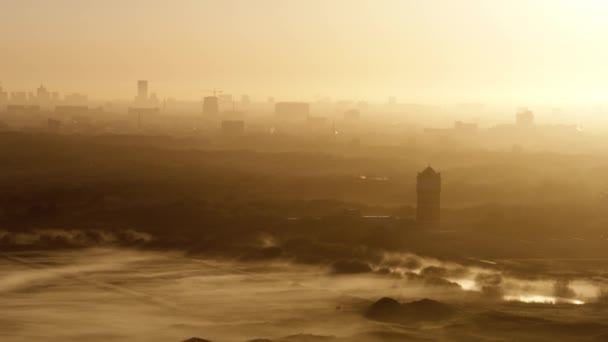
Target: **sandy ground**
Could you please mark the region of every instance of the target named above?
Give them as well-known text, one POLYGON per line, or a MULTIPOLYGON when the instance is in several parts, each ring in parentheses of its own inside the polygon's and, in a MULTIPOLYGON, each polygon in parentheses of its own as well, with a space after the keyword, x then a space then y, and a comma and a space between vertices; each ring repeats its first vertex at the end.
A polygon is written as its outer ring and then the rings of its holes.
MULTIPOLYGON (((52 252, 3 253, 0 262, 0 340, 9 342, 38 341, 180 341, 193 336, 199 336, 215 341, 242 341, 255 338, 275 338, 297 334, 329 335, 346 337, 371 331, 392 330, 409 331, 412 327, 397 327, 365 319, 360 313, 366 306, 383 296, 407 299, 429 297, 463 304, 469 293, 475 293, 473 277, 452 280, 471 290, 455 296, 453 290, 422 287, 395 277, 374 275, 342 276, 329 275, 326 268, 277 262, 269 263, 243 263, 195 259, 178 254, 109 249, 52 252)), ((552 300, 549 281, 525 281, 506 278, 507 289, 505 295, 518 300, 552 300)), ((563 317, 575 313, 579 316, 586 305, 550 306, 523 308, 520 302, 516 310, 538 311, 539 316, 563 317)), ((592 296, 595 290, 587 282, 572 282, 581 297, 592 296)), ((417 327, 416 331, 428 331, 431 336, 436 336, 433 327, 417 327)))

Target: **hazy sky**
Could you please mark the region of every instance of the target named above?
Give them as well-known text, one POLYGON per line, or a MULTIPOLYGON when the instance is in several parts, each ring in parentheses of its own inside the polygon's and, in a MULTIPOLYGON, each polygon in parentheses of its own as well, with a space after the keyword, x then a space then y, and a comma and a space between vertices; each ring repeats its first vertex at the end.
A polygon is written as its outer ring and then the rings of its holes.
POLYGON ((29 90, 41 83, 62 92, 82 91, 93 97, 129 97, 135 94, 135 79, 150 79, 152 89, 162 96, 195 99, 207 94, 205 90, 217 87, 236 94, 248 93, 259 98, 274 94, 279 98, 309 99, 319 95, 335 98, 360 98, 380 101, 393 94, 403 101, 453 100, 458 101, 515 101, 603 103, 608 92, 608 1, 596 0, 476 0, 124 0, 0 0, 0 31, 1 37, 0 81, 7 90, 29 90))

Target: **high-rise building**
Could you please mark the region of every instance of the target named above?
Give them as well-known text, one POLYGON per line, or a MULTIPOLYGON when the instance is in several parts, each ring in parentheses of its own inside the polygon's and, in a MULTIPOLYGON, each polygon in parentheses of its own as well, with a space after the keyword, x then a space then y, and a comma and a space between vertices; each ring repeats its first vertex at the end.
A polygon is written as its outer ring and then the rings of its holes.
POLYGON ((6 107, 6 112, 10 114, 36 114, 40 112, 40 106, 38 105, 27 105, 15 104, 11 104, 6 107))
POLYGON ((16 92, 11 92, 10 101, 12 104, 21 105, 27 104, 28 100, 27 95, 27 93, 23 91, 20 91, 16 92))
POLYGON ((458 133, 467 134, 469 134, 476 133, 478 129, 478 125, 475 123, 470 123, 459 121, 455 121, 454 126, 454 131, 458 133))
POLYGON ((280 102, 275 104, 275 114, 277 118, 284 119, 291 119, 306 120, 310 113, 310 106, 308 103, 300 102, 280 102))
POLYGON ((219 104, 218 97, 214 96, 208 96, 203 98, 203 115, 206 117, 217 117, 219 114, 219 104))
POLYGON ((154 93, 151 93, 149 99, 149 103, 153 106, 157 107, 159 105, 160 101, 156 93, 152 92, 154 93))
POLYGON ((86 95, 78 93, 72 93, 74 94, 69 94, 65 96, 64 101, 66 105, 79 106, 87 106, 88 102, 88 98, 86 95))
MULTIPOLYGON (((308 130, 313 133, 317 133, 326 132, 328 128, 327 118, 326 117, 318 116, 310 116, 307 118, 307 122, 308 130)), ((332 132, 333 134, 333 129, 332 132)))
POLYGON ((139 80, 137 83, 137 91, 138 89, 137 96, 137 100, 142 102, 148 100, 148 81, 146 80, 139 80))
POLYGON ((417 221, 423 223, 439 223, 440 219, 440 204, 441 182, 441 174, 437 172, 429 166, 421 172, 418 173, 417 178, 417 221))
POLYGON ((134 119, 138 129, 142 129, 144 121, 149 121, 147 120, 154 119, 159 113, 159 108, 152 108, 132 107, 128 107, 128 114, 134 119))
POLYGON ((55 106, 55 107, 54 111, 56 115, 69 116, 74 116, 87 114, 89 110, 87 105, 61 105, 59 106, 55 106))
POLYGON ((534 113, 526 108, 522 108, 517 112, 516 117, 516 125, 520 128, 528 128, 534 126, 534 113))
POLYGON ((249 95, 244 94, 244 95, 241 96, 241 105, 248 106, 246 105, 250 105, 251 101, 249 95))
POLYGON ((218 105, 220 110, 225 110, 230 109, 235 110, 236 106, 235 101, 233 95, 229 94, 225 94, 223 93, 218 95, 217 94, 218 101, 218 105))
POLYGON ((344 112, 344 118, 345 120, 354 121, 359 120, 360 116, 360 111, 356 109, 352 109, 344 112))
POLYGON ((51 98, 51 95, 49 91, 42 85, 40 85, 40 86, 37 90, 36 95, 38 103, 51 101, 50 100, 51 98))
POLYGON ((0 104, 6 104, 8 101, 8 93, 2 90, 4 89, 0 86, 0 104))
POLYGON ((228 104, 233 102, 233 96, 230 94, 220 94, 219 93, 218 98, 220 102, 220 103, 224 104, 228 104))

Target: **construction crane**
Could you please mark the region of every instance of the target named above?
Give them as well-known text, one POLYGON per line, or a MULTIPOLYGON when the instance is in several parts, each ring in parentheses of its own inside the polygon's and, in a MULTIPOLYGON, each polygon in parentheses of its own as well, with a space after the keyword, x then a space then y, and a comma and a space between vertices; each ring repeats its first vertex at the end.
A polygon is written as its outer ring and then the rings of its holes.
POLYGON ((213 94, 214 97, 218 97, 216 96, 219 95, 223 93, 223 91, 222 90, 214 89, 216 88, 209 90, 205 90, 213 94))

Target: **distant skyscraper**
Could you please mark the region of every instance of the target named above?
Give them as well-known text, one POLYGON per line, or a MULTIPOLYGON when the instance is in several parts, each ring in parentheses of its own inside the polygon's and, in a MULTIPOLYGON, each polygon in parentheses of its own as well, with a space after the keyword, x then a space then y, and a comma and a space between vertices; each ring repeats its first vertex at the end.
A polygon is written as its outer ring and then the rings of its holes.
POLYGON ((218 97, 214 96, 208 96, 203 98, 203 115, 206 117, 215 117, 219 115, 219 104, 218 97))
POLYGON ((234 110, 235 108, 235 104, 233 96, 230 94, 226 94, 222 93, 217 96, 219 105, 219 108, 223 110, 230 109, 234 110))
POLYGON ((286 119, 306 119, 310 114, 310 106, 308 103, 298 102, 280 102, 275 104, 275 114, 277 118, 286 119))
POLYGON ((521 128, 528 128, 534 126, 534 113, 526 108, 522 108, 517 112, 516 117, 516 125, 521 128))
POLYGON ((241 96, 241 104, 244 105, 249 105, 251 102, 250 98, 247 94, 241 96))
POLYGON ((460 121, 455 121, 454 126, 454 131, 458 133, 468 134, 475 133, 476 133, 478 129, 478 125, 475 123, 468 123, 460 121))
POLYGON ((356 109, 352 109, 344 112, 344 119, 347 120, 354 121, 359 120, 360 116, 360 111, 356 109))
POLYGON ((40 85, 40 86, 37 90, 36 95, 38 103, 50 101, 51 95, 49 91, 42 85, 40 85))
POLYGON ((88 103, 88 97, 85 95, 77 93, 73 93, 65 96, 64 101, 67 105, 82 106, 86 106, 88 103))
POLYGON ((160 101, 156 93, 151 93, 149 98, 148 101, 149 105, 154 107, 158 107, 160 103, 160 101))
POLYGON ((418 173, 417 178, 417 221, 424 223, 438 223, 440 220, 440 203, 441 181, 441 174, 437 172, 429 166, 421 172, 418 173))
POLYGON ((146 80, 139 80, 137 83, 137 88, 138 92, 137 99, 139 101, 144 101, 148 100, 148 81, 146 80))
POLYGON ((0 103, 5 104, 8 102, 8 93, 2 90, 4 89, 0 86, 0 103))
POLYGON ((28 99, 27 97, 27 93, 22 91, 17 91, 19 92, 11 92, 11 96, 10 100, 12 103, 13 104, 19 105, 23 105, 27 103, 28 99))
POLYGON ((128 107, 128 113, 135 121, 138 129, 142 129, 144 122, 152 118, 156 117, 159 113, 159 108, 150 108, 132 107, 128 107))

